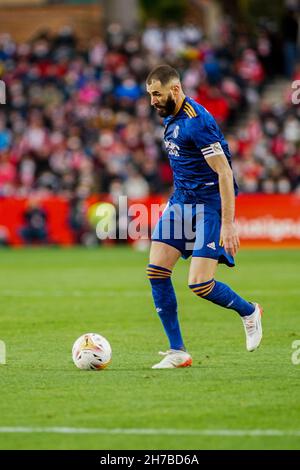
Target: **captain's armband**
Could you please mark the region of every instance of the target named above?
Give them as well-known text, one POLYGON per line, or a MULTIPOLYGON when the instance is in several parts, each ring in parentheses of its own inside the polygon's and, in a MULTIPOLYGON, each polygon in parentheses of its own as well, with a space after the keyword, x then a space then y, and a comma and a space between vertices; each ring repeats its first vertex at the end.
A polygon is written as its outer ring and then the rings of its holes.
POLYGON ((214 156, 221 155, 225 155, 222 147, 220 143, 218 142, 211 144, 202 148, 201 149, 202 155, 205 157, 203 158, 208 158, 214 156))

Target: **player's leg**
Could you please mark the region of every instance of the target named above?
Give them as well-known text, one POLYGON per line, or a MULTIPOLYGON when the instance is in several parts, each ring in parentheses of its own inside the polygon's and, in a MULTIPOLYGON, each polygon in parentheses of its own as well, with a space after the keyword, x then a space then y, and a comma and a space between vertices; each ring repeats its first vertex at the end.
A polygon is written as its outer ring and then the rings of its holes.
POLYGON ((177 301, 171 278, 172 271, 181 254, 177 249, 164 243, 153 241, 151 244, 149 263, 147 270, 147 275, 151 285, 153 298, 156 309, 164 328, 170 344, 170 349, 179 350, 184 349, 184 345, 178 320, 177 307, 177 301))
POLYGON ((159 363, 152 368, 167 368, 184 367, 190 365, 192 361, 190 356, 185 350, 178 319, 176 295, 171 280, 172 271, 181 254, 179 250, 165 243, 153 241, 151 245, 150 256, 150 261, 146 271, 151 284, 153 298, 156 309, 162 323, 170 344, 170 350, 166 353, 164 359, 159 363))
POLYGON ((218 260, 209 258, 199 257, 192 257, 189 272, 189 285, 204 283, 214 278, 215 277, 215 273, 217 269, 218 264, 218 260))
POLYGON ((230 266, 234 266, 234 259, 224 251, 224 247, 220 245, 220 232, 221 222, 219 213, 208 207, 204 212, 204 219, 200 220, 196 232, 196 241, 191 262, 189 276, 189 286, 196 295, 223 307, 234 310, 241 316, 245 328, 247 343, 247 350, 252 351, 258 347, 261 341, 262 337, 261 317, 262 311, 261 307, 257 304, 249 302, 240 296, 227 285, 219 281, 215 280, 215 273, 219 262, 224 263, 230 266))
POLYGON ((174 247, 165 243, 157 241, 152 241, 151 244, 149 259, 149 263, 155 265, 161 266, 170 271, 172 271, 174 267, 181 255, 180 251, 174 247))
POLYGON ((245 300, 236 293, 227 285, 214 279, 218 263, 218 261, 214 259, 203 258, 199 257, 193 257, 191 262, 189 276, 189 286, 196 295, 226 308, 232 309, 238 312, 241 317, 250 315, 254 312, 254 308, 253 304, 245 300))
POLYGON ((247 342, 247 349, 251 351, 255 350, 260 344, 262 336, 261 318, 262 310, 258 304, 251 303, 244 299, 235 292, 227 285, 214 279, 218 261, 212 259, 193 257, 191 263, 189 277, 189 286, 196 295, 223 307, 234 310, 242 317, 245 330, 247 342))

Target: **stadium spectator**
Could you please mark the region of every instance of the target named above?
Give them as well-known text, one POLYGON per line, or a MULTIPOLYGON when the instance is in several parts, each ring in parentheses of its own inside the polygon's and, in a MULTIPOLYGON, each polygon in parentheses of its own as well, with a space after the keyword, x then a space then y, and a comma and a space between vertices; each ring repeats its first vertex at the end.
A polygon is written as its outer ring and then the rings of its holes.
POLYGON ((290 4, 286 8, 286 10, 282 20, 282 29, 283 43, 284 59, 285 73, 288 78, 292 78, 299 55, 298 37, 299 35, 299 19, 297 15, 297 5, 290 4))
POLYGON ((26 244, 37 244, 42 243, 44 244, 48 242, 47 217, 45 210, 41 207, 39 202, 36 198, 32 198, 28 200, 28 205, 25 211, 24 215, 25 225, 21 228, 20 233, 23 239, 26 244))
POLYGON ((0 225, 0 247, 5 247, 9 246, 9 231, 6 226, 0 225))

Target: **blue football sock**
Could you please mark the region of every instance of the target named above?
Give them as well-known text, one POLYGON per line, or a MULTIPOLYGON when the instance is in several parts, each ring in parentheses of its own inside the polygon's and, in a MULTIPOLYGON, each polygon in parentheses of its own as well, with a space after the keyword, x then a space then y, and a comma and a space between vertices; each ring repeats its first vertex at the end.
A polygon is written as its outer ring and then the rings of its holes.
POLYGON ((178 319, 177 310, 177 301, 171 279, 172 272, 165 268, 155 265, 149 264, 147 270, 147 275, 150 281, 152 288, 152 293, 157 313, 158 313, 170 343, 170 349, 180 350, 185 350, 178 319))
POLYGON ((245 300, 233 291, 230 287, 223 283, 213 279, 204 283, 189 285, 189 286, 194 293, 198 296, 208 300, 216 304, 226 308, 232 309, 238 312, 241 317, 250 315, 254 312, 255 308, 253 304, 245 300))

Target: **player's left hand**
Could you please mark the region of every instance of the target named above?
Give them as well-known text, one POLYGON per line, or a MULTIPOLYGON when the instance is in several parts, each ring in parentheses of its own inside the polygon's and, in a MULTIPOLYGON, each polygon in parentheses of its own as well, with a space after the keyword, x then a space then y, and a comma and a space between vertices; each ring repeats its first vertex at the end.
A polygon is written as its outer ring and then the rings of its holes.
POLYGON ((235 223, 223 223, 221 227, 221 235, 220 244, 224 247, 226 252, 230 255, 234 257, 236 254, 240 246, 240 243, 238 234, 237 229, 235 223))

